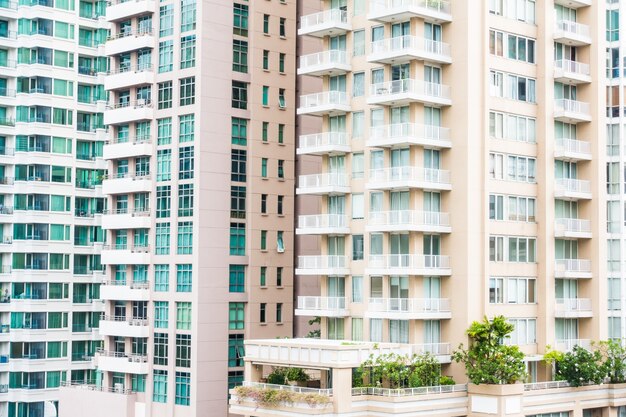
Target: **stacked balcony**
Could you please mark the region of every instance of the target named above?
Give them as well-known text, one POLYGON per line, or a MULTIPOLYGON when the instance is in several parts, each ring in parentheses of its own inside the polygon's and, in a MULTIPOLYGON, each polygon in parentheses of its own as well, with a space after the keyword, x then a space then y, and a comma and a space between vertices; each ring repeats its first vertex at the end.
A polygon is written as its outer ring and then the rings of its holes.
POLYGON ((348 12, 340 9, 331 9, 309 15, 303 16, 300 21, 300 28, 297 34, 301 36, 306 35, 315 37, 336 36, 345 34, 352 29, 350 22, 348 20, 348 12))
POLYGON ((407 189, 413 188, 417 189, 436 190, 451 190, 450 172, 446 170, 434 169, 409 166, 402 166, 389 168, 375 169, 370 171, 369 180, 366 187, 371 190, 384 190, 407 189))
POLYGON ((393 64, 395 65, 409 62, 413 60, 432 62, 440 64, 450 64, 452 61, 451 56, 450 45, 442 42, 427 39, 419 37, 406 35, 384 39, 372 42, 371 47, 371 52, 367 58, 368 62, 383 64, 393 64))
POLYGON ((414 18, 420 18, 430 22, 441 23, 452 22, 451 9, 451 2, 446 0, 370 0, 369 7, 369 13, 367 17, 370 20, 389 23, 392 22, 399 22, 414 18))
POLYGON ((388 148, 393 147, 416 145, 439 149, 444 148, 449 148, 452 146, 450 133, 450 129, 437 126, 412 123, 399 123, 387 125, 371 127, 369 131, 369 138, 367 142, 367 146, 388 148))
POLYGON ((351 71, 351 66, 349 58, 346 51, 338 50, 327 50, 322 52, 300 56, 300 66, 297 71, 298 75, 325 76, 334 76, 344 74, 351 71))
POLYGON ((347 317, 350 315, 349 311, 346 307, 346 297, 323 297, 299 296, 297 303, 297 308, 295 311, 295 316, 309 316, 332 317, 347 317))
POLYGON ((404 276, 408 275, 419 276, 451 276, 450 260, 448 256, 441 255, 411 254, 389 254, 387 255, 370 255, 366 269, 367 275, 383 275, 404 276))
POLYGON ((452 103, 450 90, 449 86, 415 79, 403 79, 379 83, 371 85, 370 95, 367 100, 367 104, 374 105, 397 106, 413 103, 421 103, 427 105, 438 107, 443 106, 450 106, 452 103))
POLYGON ((410 210, 397 210, 391 211, 370 212, 368 220, 367 229, 370 232, 401 232, 405 231, 429 233, 451 233, 450 221, 448 213, 438 212, 429 212, 410 210))
POLYGON ((433 298, 425 299, 399 298, 373 298, 369 300, 368 310, 365 315, 370 318, 397 320, 428 320, 451 319, 450 301, 447 299, 438 299, 433 298))

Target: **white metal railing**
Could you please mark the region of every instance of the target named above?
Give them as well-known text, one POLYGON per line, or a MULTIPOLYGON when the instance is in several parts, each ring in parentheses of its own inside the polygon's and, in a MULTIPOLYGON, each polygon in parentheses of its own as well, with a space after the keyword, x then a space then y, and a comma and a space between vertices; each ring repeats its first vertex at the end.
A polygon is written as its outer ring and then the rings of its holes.
POLYGON ((344 132, 326 132, 322 133, 312 134, 300 136, 299 141, 299 149, 315 149, 320 147, 333 146, 349 146, 348 134, 344 132))
POLYGON ((373 13, 378 13, 388 11, 389 9, 408 8, 419 8, 440 13, 450 14, 451 10, 450 1, 446 0, 370 0, 370 11, 373 13))
POLYGON ((107 75, 113 75, 132 72, 138 72, 153 71, 154 68, 152 64, 148 63, 149 64, 133 65, 121 65, 117 68, 112 70, 107 71, 107 75))
POLYGON ((332 105, 342 105, 346 106, 349 105, 349 102, 347 93, 342 91, 327 91, 323 92, 300 96, 300 108, 308 109, 321 106, 332 105))
POLYGON ((565 20, 556 20, 556 32, 564 32, 575 35, 586 37, 590 37, 590 30, 589 26, 573 21, 565 20))
POLYGON ((107 140, 106 144, 119 144, 128 143, 132 144, 151 143, 152 140, 150 135, 139 135, 141 136, 119 137, 114 137, 107 140))
POLYGON ((340 50, 327 50, 321 52, 300 56, 300 68, 303 69, 317 66, 328 65, 348 65, 348 56, 346 51, 340 50))
POLYGON ((143 173, 144 172, 136 173, 126 172, 122 172, 120 173, 115 173, 109 174, 104 177, 105 180, 122 179, 126 179, 141 180, 150 179, 150 174, 149 172, 143 173))
POLYGON ((587 312, 592 311, 592 303, 591 299, 581 298, 558 298, 555 300, 556 306, 556 312, 587 312))
POLYGON ((412 123, 399 123, 373 127, 370 128, 369 133, 370 140, 379 141, 387 141, 391 143, 395 143, 395 140, 408 137, 433 141, 450 141, 450 130, 451 129, 432 125, 427 125, 412 123))
POLYGON ((467 384, 458 384, 456 385, 451 385, 435 386, 411 388, 402 388, 396 389, 386 388, 370 387, 352 388, 352 396, 369 395, 391 397, 398 397, 411 396, 435 394, 459 392, 467 392, 467 384))
POLYGON ((589 103, 568 99, 555 99, 555 109, 570 112, 588 115, 590 114, 590 108, 589 103))
POLYGON ((129 389, 99 386, 92 384, 88 384, 78 381, 61 381, 61 386, 71 388, 82 389, 91 391, 106 392, 128 395, 133 394, 133 391, 129 389))
POLYGON ((425 168, 410 166, 402 166, 398 167, 394 167, 370 170, 369 180, 370 184, 374 185, 378 183, 411 181, 444 184, 450 184, 450 171, 445 170, 425 168))
POLYGON ((282 390, 289 391, 306 394, 311 393, 326 396, 332 396, 332 389, 320 389, 288 385, 284 385, 272 384, 256 382, 244 381, 242 386, 250 387, 254 387, 264 389, 282 390))
POLYGON ((429 353, 436 356, 439 355, 451 355, 451 347, 450 343, 426 343, 424 344, 412 344, 411 346, 413 354, 420 354, 429 353))
POLYGON ((348 227, 348 220, 346 214, 323 214, 319 215, 302 215, 298 217, 298 228, 306 229, 307 228, 319 229, 322 228, 344 228, 348 227))
POLYGON ((308 188, 327 187, 334 186, 341 187, 345 187, 349 186, 349 179, 348 175, 341 173, 325 173, 323 174, 319 174, 305 175, 299 176, 298 186, 301 188, 308 188))
POLYGON ((340 24, 347 24, 348 19, 348 15, 347 11, 342 10, 338 9, 331 9, 308 15, 301 17, 300 24, 301 30, 306 30, 319 25, 340 24))
POLYGON ((97 352, 100 356, 120 358, 124 358, 128 359, 128 362, 140 363, 144 363, 148 362, 148 355, 132 354, 128 354, 123 352, 107 351, 102 349, 98 349, 97 352))
POLYGON ((524 384, 524 390, 527 391, 539 390, 559 388, 565 388, 570 386, 570 383, 567 381, 550 381, 546 382, 542 382, 530 383, 524 384))
POLYGON ((556 140, 556 149, 561 151, 582 154, 591 154, 591 146, 590 142, 571 139, 562 138, 556 140))
POLYGON ((556 259, 555 262, 555 267, 556 271, 563 272, 571 272, 575 273, 578 272, 591 273, 591 260, 583 259, 556 259))
POLYGON ((444 99, 450 99, 450 87, 442 84, 423 81, 424 80, 406 79, 397 80, 374 84, 371 87, 370 93, 372 97, 382 98, 398 94, 413 94, 430 97, 444 99))
POLYGON ((368 309, 371 312, 389 312, 412 313, 418 314, 422 313, 426 314, 431 313, 446 312, 450 312, 450 300, 441 298, 427 298, 423 299, 411 298, 370 298, 368 309))
POLYGON ((450 225, 448 213, 436 212, 430 212, 406 210, 394 210, 390 211, 369 212, 369 226, 400 226, 404 225, 425 226, 441 226, 446 227, 450 225))
POLYGON ((409 35, 404 35, 375 41, 371 43, 371 50, 372 54, 385 54, 401 52, 409 50, 414 50, 419 52, 444 56, 449 58, 451 53, 449 44, 437 41, 409 35))
POLYGON ((131 318, 124 316, 118 316, 102 315, 102 321, 120 322, 124 322, 132 326, 148 326, 149 322, 149 318, 131 318))
POLYGON ((107 110, 111 110, 125 108, 149 108, 153 107, 152 100, 146 99, 140 99, 133 101, 127 100, 129 101, 124 101, 111 104, 106 106, 107 110))
POLYGON ((103 248, 105 250, 127 250, 133 253, 150 253, 150 245, 143 245, 121 244, 113 244, 111 245, 104 245, 103 248))
POLYGON ((429 255, 407 254, 391 254, 387 255, 370 255, 368 267, 371 268, 408 268, 429 269, 450 268, 450 261, 449 256, 443 255, 429 255))
POLYGON ((581 233, 591 233, 591 221, 586 219, 564 218, 557 218, 555 221, 555 225, 558 231, 559 230, 570 232, 581 233))
POLYGON ((346 307, 346 297, 330 297, 308 296, 299 296, 297 304, 299 309, 308 310, 344 310, 346 307))
POLYGON ((103 285, 112 286, 127 286, 131 288, 132 289, 149 289, 150 285, 149 281, 141 281, 137 282, 133 281, 131 282, 124 280, 109 280, 103 282, 103 285))
POLYGON ((591 341, 587 339, 565 339, 563 340, 557 340, 555 348, 560 351, 565 351, 563 352, 571 351, 575 346, 579 346, 590 351, 591 347, 591 341))
POLYGON ((128 28, 123 30, 119 32, 114 35, 108 37, 107 40, 119 39, 132 36, 139 37, 137 36, 152 35, 153 33, 153 28, 142 28, 132 29, 128 28))
POLYGON ((562 59, 555 61, 555 67, 566 72, 578 74, 583 75, 590 75, 590 67, 588 64, 570 60, 562 59))
POLYGON ((347 264, 348 264, 346 256, 330 255, 322 255, 318 256, 298 256, 298 269, 319 269, 342 268, 347 268, 347 264))
POLYGON ((131 214, 134 218, 135 216, 139 217, 148 216, 150 215, 150 208, 140 208, 131 210, 127 208, 123 209, 116 209, 104 210, 101 214, 108 215, 118 215, 131 214))
POLYGON ((557 178, 555 181, 556 187, 564 191, 582 193, 591 193, 591 185, 590 181, 586 180, 573 179, 569 178, 557 178))

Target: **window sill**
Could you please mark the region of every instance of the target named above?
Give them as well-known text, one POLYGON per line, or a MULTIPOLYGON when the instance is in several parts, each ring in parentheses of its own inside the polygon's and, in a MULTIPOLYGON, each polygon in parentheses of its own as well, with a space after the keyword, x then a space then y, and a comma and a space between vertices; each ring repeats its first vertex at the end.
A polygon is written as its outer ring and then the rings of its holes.
POLYGON ((285 178, 278 178, 278 181, 283 182, 285 181, 285 178))
POLYGON ((260 249, 260 252, 262 253, 266 253, 269 251, 266 249, 260 249))
POLYGON ((267 177, 262 177, 261 179, 265 181, 269 180, 269 178, 267 177))
POLYGON ((265 290, 269 288, 265 285, 263 285, 259 287, 261 288, 259 289, 261 289, 265 290))
POLYGON ((268 217, 268 213, 261 213, 261 216, 264 217, 268 217))
POLYGON ((280 35, 279 38, 283 40, 286 40, 287 38, 287 36, 285 35, 280 35))
POLYGON ((284 146, 283 147, 287 145, 283 142, 283 143, 280 142, 276 143, 280 146, 284 146))
POLYGON ((277 322, 276 325, 278 326, 282 326, 285 324, 282 322, 277 322))
POLYGON ((263 104, 262 107, 265 108, 269 109, 271 107, 269 105, 263 104))
POLYGON ((270 73, 270 70, 269 69, 265 69, 264 67, 263 72, 270 73))
POLYGON ((283 214, 277 214, 278 217, 283 218, 286 216, 283 214))
POLYGON ((269 145, 269 141, 265 140, 262 140, 262 143, 267 145, 268 143, 269 145))
POLYGON ((258 324, 261 326, 267 326, 267 323, 262 322, 258 324))
POLYGON ((277 286, 276 288, 279 290, 283 290, 286 288, 283 286, 277 286))

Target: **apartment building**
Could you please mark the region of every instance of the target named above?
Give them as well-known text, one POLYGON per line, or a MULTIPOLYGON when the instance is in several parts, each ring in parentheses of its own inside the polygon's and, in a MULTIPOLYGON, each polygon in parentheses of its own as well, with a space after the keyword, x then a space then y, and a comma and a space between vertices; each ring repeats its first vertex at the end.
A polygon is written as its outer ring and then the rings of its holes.
POLYGON ((106 73, 96 74, 109 98, 101 107, 103 164, 98 191, 106 201, 106 211, 99 217, 106 242, 101 251, 100 297, 104 304, 98 333, 104 342, 93 360, 98 372, 85 379, 71 378, 61 391, 60 416, 107 415, 135 417, 227 415, 228 389, 243 383, 244 339, 264 337, 291 337, 293 317, 293 230, 295 134, 296 5, 294 0, 249 1, 109 1, 99 26, 109 31, 96 51, 109 64, 106 73))

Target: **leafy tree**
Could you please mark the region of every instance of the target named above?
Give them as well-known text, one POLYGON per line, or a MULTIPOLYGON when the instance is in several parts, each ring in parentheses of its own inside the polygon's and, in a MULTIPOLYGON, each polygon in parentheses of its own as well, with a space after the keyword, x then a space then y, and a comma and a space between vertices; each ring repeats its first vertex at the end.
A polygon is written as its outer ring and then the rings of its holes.
MULTIPOLYGON (((433 355, 426 353, 419 355, 408 356, 395 354, 391 353, 392 354, 380 355, 375 358, 372 356, 353 372, 353 387, 370 386, 380 386, 387 385, 391 388, 398 388, 432 386, 439 385, 441 376, 441 365, 433 355)), ((447 384, 451 379, 444 380, 447 384)))
MULTIPOLYGON (((317 328, 319 329, 313 329, 309 331, 306 337, 307 338, 317 338, 317 339, 321 338, 321 329, 317 328)), ((314 318, 309 320, 308 323, 310 326, 317 325, 315 324, 320 325, 321 323, 321 318, 322 317, 318 316, 314 318)))
POLYGON ((626 382, 626 347, 622 346, 618 341, 608 340, 600 343, 600 348, 603 354, 604 360, 604 368, 611 383, 621 383, 626 382))
POLYGON ((526 378, 526 368, 524 362, 524 355, 517 346, 503 344, 504 339, 509 338, 514 329, 513 325, 508 322, 504 316, 498 316, 490 320, 486 317, 480 322, 474 321, 466 331, 471 341, 469 346, 466 350, 461 343, 457 350, 453 352, 453 359, 457 362, 464 362, 468 379, 475 384, 512 384, 526 378))
POLYGON ((554 379, 556 380, 569 382, 571 386, 576 387, 589 384, 601 384, 607 375, 607 365, 603 361, 603 357, 600 350, 596 350, 590 351, 576 344, 571 351, 565 353, 550 351, 544 356, 544 360, 548 363, 554 363, 555 367, 555 372, 554 379))

